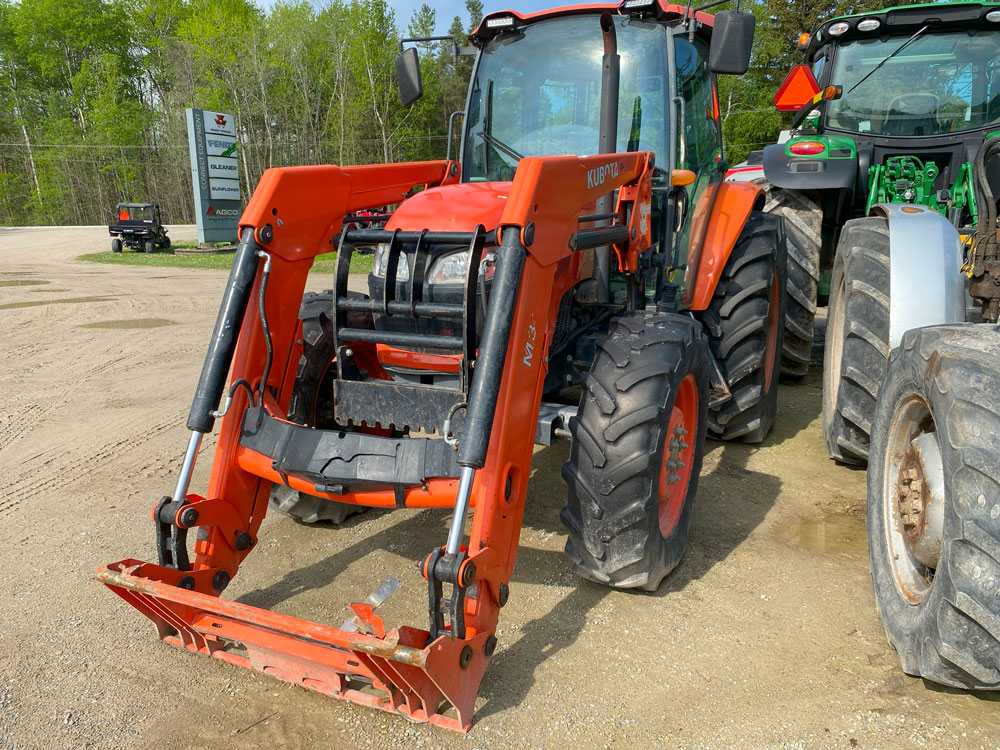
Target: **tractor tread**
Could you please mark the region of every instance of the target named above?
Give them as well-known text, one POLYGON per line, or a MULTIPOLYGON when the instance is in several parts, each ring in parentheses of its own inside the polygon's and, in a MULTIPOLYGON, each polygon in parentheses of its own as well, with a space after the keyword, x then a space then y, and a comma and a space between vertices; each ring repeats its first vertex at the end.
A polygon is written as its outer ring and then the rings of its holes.
POLYGON ((788 254, 785 309, 785 328, 782 347, 781 376, 795 380, 805 377, 811 362, 814 333, 814 320, 817 307, 823 210, 809 193, 778 188, 766 183, 767 199, 764 211, 784 218, 788 254))
POLYGON ((700 317, 709 335, 709 346, 720 365, 734 398, 708 411, 708 433, 716 439, 761 442, 769 432, 777 412, 778 359, 781 355, 781 334, 786 294, 779 295, 778 343, 773 353, 772 379, 765 393, 764 387, 768 329, 772 284, 777 273, 782 290, 787 258, 780 217, 753 211, 728 260, 708 308, 700 317))
POLYGON ((658 526, 658 494, 661 454, 676 388, 686 374, 692 374, 698 384, 700 421, 698 435, 692 435, 691 440, 704 440, 704 413, 707 402, 707 345, 698 322, 686 317, 668 314, 637 313, 612 319, 607 337, 597 348, 597 357, 585 381, 577 416, 568 424, 573 437, 570 458, 561 470, 568 487, 567 500, 560 516, 568 531, 566 552, 581 577, 615 587, 654 590, 680 559, 686 542, 691 503, 696 489, 700 449, 695 452, 696 465, 677 529, 664 540, 658 526))
POLYGON ((889 332, 889 242, 887 221, 879 216, 850 220, 845 224, 835 258, 830 311, 831 316, 843 315, 841 341, 836 341, 834 323, 828 323, 825 363, 823 425, 828 454, 833 458, 844 463, 863 465, 867 463, 871 423, 880 384, 887 365, 889 332))
POLYGON ((996 594, 1000 570, 1000 486, 991 459, 982 465, 982 458, 997 450, 1000 437, 992 428, 1000 423, 1000 339, 993 325, 950 324, 907 331, 893 355, 881 390, 873 420, 868 485, 868 521, 871 570, 877 607, 889 641, 899 654, 904 672, 955 688, 1000 690, 1000 598, 996 594), (944 538, 932 585, 919 604, 911 604, 898 591, 884 534, 887 455, 890 428, 900 403, 916 395, 927 403, 934 418, 945 476, 944 538))

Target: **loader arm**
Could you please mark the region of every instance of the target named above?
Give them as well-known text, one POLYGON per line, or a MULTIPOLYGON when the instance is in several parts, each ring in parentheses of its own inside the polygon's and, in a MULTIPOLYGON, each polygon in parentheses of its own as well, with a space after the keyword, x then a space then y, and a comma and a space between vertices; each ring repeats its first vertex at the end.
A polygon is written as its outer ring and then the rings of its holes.
MULTIPOLYGON (((635 267, 637 254, 648 248, 652 154, 632 153, 583 157, 534 157, 520 162, 499 224, 473 233, 473 242, 485 242, 486 232, 498 246, 496 276, 481 340, 466 349, 471 376, 464 426, 458 437, 457 472, 403 483, 404 468, 397 457, 390 489, 345 481, 335 489, 305 485, 305 470, 289 459, 286 446, 325 438, 381 446, 379 456, 402 456, 403 442, 432 439, 386 436, 385 430, 322 431, 291 424, 286 417, 300 351, 298 309, 312 260, 330 247, 348 212, 399 202, 412 187, 457 181, 457 168, 445 162, 349 168, 315 167, 268 170, 241 219, 241 241, 188 423, 193 435, 175 496, 163 498, 154 510, 160 548, 160 565, 125 559, 98 570, 98 578, 154 622, 163 640, 318 691, 461 731, 468 731, 478 687, 496 643, 495 630, 516 557, 548 351, 560 301, 573 281, 558 273, 574 252, 613 244, 622 266, 635 267), (421 567, 428 582, 430 628, 387 628, 370 609, 356 608, 370 632, 360 633, 309 622, 218 598, 254 546, 275 480, 345 503, 406 507, 455 507, 448 545, 430 550, 421 567), (201 433, 211 431, 230 368, 228 397, 205 498, 186 491, 201 433), (610 227, 580 228, 588 206, 619 188, 617 218, 610 227), (189 566, 182 550, 188 528, 206 527, 189 566), (468 544, 463 544, 466 507, 474 508, 468 544), (358 690, 358 680, 381 691, 378 696, 358 690)), ((338 328, 341 375, 349 369, 343 358, 372 363, 379 333, 338 328)), ((366 381, 344 380, 342 387, 410 393, 381 378, 372 364, 366 381)), ((341 233, 337 285, 345 289, 351 232, 341 233)), ((436 227, 402 227, 401 232, 447 235, 436 227)), ((335 295, 335 317, 353 303, 335 295)), ((478 263, 469 263, 474 281, 478 263)))

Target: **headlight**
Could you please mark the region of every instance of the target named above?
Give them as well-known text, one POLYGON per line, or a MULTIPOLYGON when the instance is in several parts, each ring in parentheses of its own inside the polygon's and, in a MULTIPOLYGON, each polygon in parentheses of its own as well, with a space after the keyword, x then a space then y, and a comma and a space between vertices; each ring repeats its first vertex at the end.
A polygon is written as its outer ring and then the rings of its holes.
MULTIPOLYGON (((449 283, 458 283, 464 281, 466 270, 470 261, 470 250, 465 250, 438 258, 432 265, 427 277, 427 282, 432 284, 449 283)), ((493 277, 495 269, 496 254, 492 252, 484 256, 480 265, 479 276, 489 280, 493 277)))
MULTIPOLYGON (((386 275, 389 253, 389 243, 382 243, 376 246, 373 262, 373 274, 379 277, 385 277, 386 275)), ((407 281, 409 278, 409 273, 407 256, 401 252, 398 265, 396 278, 400 281, 407 281)))

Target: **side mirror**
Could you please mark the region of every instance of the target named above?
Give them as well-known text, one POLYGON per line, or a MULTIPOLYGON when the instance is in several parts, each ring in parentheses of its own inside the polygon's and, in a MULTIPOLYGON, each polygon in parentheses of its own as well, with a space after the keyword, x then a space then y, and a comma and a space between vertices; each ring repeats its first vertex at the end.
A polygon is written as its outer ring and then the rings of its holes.
POLYGON ((709 55, 709 68, 713 73, 743 75, 749 68, 755 24, 755 18, 752 13, 729 11, 723 11, 716 14, 709 55))
POLYGON ((408 107, 421 97, 423 92, 421 75, 418 54, 415 47, 410 47, 399 54, 395 59, 395 66, 401 102, 404 107, 408 107))

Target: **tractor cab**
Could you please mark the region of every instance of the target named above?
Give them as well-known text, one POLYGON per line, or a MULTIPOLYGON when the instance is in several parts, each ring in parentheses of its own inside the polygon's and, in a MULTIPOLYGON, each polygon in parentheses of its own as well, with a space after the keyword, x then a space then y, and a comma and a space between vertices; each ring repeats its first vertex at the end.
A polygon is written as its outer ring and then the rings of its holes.
MULTIPOLYGON (((977 223, 978 213, 971 181, 971 164, 988 136, 1000 130, 1000 3, 957 2, 907 6, 876 13, 837 17, 823 23, 811 34, 802 34, 799 45, 805 56, 804 64, 794 68, 774 98, 779 109, 798 112, 793 120, 793 136, 786 144, 769 146, 764 152, 765 177, 775 186, 794 190, 842 190, 836 210, 843 214, 866 214, 878 203, 912 203, 927 206, 949 217, 955 224, 977 223)), ((990 182, 1000 188, 1000 167, 991 167, 990 182)))
MULTIPOLYGON (((691 229, 697 205, 704 214, 725 174, 715 74, 746 71, 753 18, 747 14, 722 14, 728 26, 721 34, 714 18, 699 10, 653 0, 627 0, 618 7, 601 5, 560 8, 531 14, 503 11, 487 15, 471 37, 472 47, 463 51, 476 57, 464 114, 458 183, 428 191, 403 203, 386 226, 387 231, 438 214, 442 205, 466 204, 470 209, 451 219, 454 228, 466 231, 498 224, 523 159, 560 155, 586 156, 632 152, 653 153, 651 172, 651 248, 639 259, 639 273, 623 268, 613 252, 614 237, 577 249, 570 260, 573 284, 565 293, 545 392, 577 383, 593 352, 593 343, 570 332, 598 330, 614 309, 663 305, 675 310, 690 308, 694 292, 692 280, 701 256, 702 232, 691 229), (580 343, 585 351, 561 350, 580 343), (751 24, 738 29, 733 17, 751 24)), ((468 247, 425 245, 420 297, 442 303, 461 301, 465 291, 465 272, 471 257, 468 247)), ((409 48, 396 59, 403 103, 410 104, 423 92, 416 49, 409 48)), ((611 193, 595 203, 581 219, 581 229, 594 233, 619 221, 611 193)), ((368 288, 372 299, 384 299, 391 243, 374 246, 375 258, 368 288)), ((402 247, 395 275, 395 298, 409 300, 414 246, 402 247)), ((490 294, 496 254, 488 249, 482 254, 477 306, 490 294)), ((584 176, 589 189, 613 178, 622 166, 616 159, 584 176)), ((413 321, 376 314, 375 327, 403 333, 415 330, 413 321)), ((417 332, 450 335, 454 327, 444 319, 425 319, 416 324, 417 332)), ((426 373, 411 373, 382 361, 396 376, 426 379, 426 373)))

